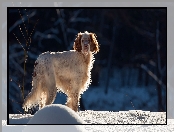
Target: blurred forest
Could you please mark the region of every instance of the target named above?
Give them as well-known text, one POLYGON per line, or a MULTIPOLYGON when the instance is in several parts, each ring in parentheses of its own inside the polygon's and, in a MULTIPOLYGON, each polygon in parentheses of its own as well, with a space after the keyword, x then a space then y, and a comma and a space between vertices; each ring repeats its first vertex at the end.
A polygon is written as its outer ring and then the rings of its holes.
MULTIPOLYGON (((60 51, 71 50, 75 39, 78 32, 82 32, 87 31, 95 33, 97 35, 97 39, 100 45, 100 52, 95 55, 95 62, 92 71, 92 83, 90 87, 100 87, 102 83, 103 87, 102 91, 107 95, 111 79, 114 80, 114 71, 119 71, 119 82, 115 78, 115 83, 113 88, 118 89, 125 86, 130 87, 147 87, 151 85, 155 87, 149 90, 153 90, 158 98, 156 102, 157 106, 156 108, 149 109, 149 111, 166 111, 166 98, 167 88, 166 90, 167 81, 167 8, 37 8, 31 7, 33 8, 8 8, 8 16, 7 20, 8 28, 8 74, 8 91, 9 113, 23 113, 22 107, 23 100, 31 90, 32 74, 34 66, 34 63, 38 56, 43 52, 50 51, 55 52, 60 51), (106 74, 102 74, 104 70, 106 74)), ((85 100, 81 101, 81 106, 83 106, 85 100)), ((124 107, 119 111, 124 110, 124 107)))

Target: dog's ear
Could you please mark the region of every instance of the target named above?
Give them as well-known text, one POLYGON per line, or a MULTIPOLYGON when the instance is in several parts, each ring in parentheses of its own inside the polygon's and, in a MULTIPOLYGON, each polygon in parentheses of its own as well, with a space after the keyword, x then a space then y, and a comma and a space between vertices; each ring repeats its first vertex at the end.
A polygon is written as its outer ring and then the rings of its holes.
POLYGON ((97 37, 95 33, 91 33, 89 34, 90 36, 91 43, 90 47, 90 51, 95 53, 99 52, 99 45, 96 38, 97 37))
POLYGON ((74 49, 75 50, 79 52, 81 52, 82 48, 81 45, 81 41, 82 33, 80 33, 82 32, 78 33, 76 39, 75 39, 73 47, 74 49))

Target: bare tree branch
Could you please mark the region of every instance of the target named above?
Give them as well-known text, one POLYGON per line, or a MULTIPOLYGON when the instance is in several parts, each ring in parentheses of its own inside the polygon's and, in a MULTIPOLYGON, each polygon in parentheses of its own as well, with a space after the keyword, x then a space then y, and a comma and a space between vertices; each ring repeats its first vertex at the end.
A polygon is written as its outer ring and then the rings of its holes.
POLYGON ((140 67, 146 71, 158 84, 162 86, 162 88, 166 89, 166 85, 153 73, 143 64, 141 64, 140 67))
POLYGON ((36 13, 36 11, 34 11, 28 16, 23 16, 23 20, 21 18, 14 23, 9 29, 9 33, 17 26, 19 26, 22 22, 23 24, 23 21, 28 21, 29 18, 33 17, 36 13))

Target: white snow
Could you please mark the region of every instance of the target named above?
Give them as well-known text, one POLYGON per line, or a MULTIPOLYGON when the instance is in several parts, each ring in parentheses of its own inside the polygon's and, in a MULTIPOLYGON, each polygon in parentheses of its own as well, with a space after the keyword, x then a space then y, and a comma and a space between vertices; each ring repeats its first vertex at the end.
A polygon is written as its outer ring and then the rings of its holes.
POLYGON ((48 106, 47 106, 36 112, 35 115, 25 114, 27 115, 17 114, 10 114, 9 124, 14 124, 12 125, 7 125, 7 123, 4 119, 2 122, 3 130, 6 131, 15 131, 17 132, 24 131, 22 132, 39 131, 45 132, 50 131, 56 131, 61 130, 61 132, 71 131, 72 132, 96 132, 125 131, 149 131, 147 132, 156 131, 173 131, 174 129, 174 120, 168 120, 167 125, 162 125, 166 123, 166 112, 154 112, 138 110, 122 111, 117 112, 101 111, 91 111, 93 110, 75 112, 66 106, 59 104, 53 104, 48 106), (142 124, 138 126, 134 125, 118 125, 91 125, 93 124, 142 124), (143 124, 156 124, 161 124, 159 128, 159 125, 152 125, 154 126, 149 125, 143 126, 143 124), (21 124, 23 124, 23 126, 15 126, 14 128, 15 123, 16 125, 21 124), (75 124, 73 125, 60 125, 62 124, 75 124), (48 124, 61 124, 59 125, 51 125, 51 126, 48 124), (43 124, 41 125, 32 125, 34 124, 43 124), (82 124, 80 125, 74 125, 76 124, 82 124), (48 125, 43 125, 46 124, 48 125))
POLYGON ((28 123, 29 124, 83 124, 85 123, 80 117, 77 113, 70 108, 64 105, 58 104, 54 104, 46 106, 45 107, 35 113, 33 117, 28 123))
POLYGON ((55 104, 48 106, 38 111, 34 116, 29 114, 25 115, 19 114, 14 115, 10 115, 10 119, 9 122, 15 124, 17 124, 15 125, 7 125, 7 124, 6 120, 2 120, 2 130, 7 132, 10 131, 17 132, 24 131, 22 132, 40 131, 44 132, 53 131, 59 131, 64 132, 68 131, 75 132, 105 132, 118 131, 122 132, 129 131, 133 132, 142 131, 146 131, 150 132, 159 131, 171 132, 174 131, 174 120, 172 119, 168 119, 167 121, 167 125, 164 125, 166 120, 166 113, 164 112, 153 112, 137 110, 137 111, 133 110, 127 111, 112 112, 104 111, 83 111, 75 112, 65 106, 61 105, 53 105, 55 104), (129 124, 141 123, 142 125, 91 125, 94 124, 110 124, 114 122, 120 124, 124 123, 129 124), (82 123, 85 125, 43 125, 44 124, 54 124, 56 123, 61 124, 61 123, 65 124, 70 123, 74 124, 78 123, 82 123), (18 124, 25 123, 23 122, 28 122, 28 124, 34 124, 41 123, 42 125, 17 125, 18 124), (155 124, 157 123, 162 125, 143 125, 144 122, 146 124, 152 123, 150 124, 155 124), (86 124, 91 123, 88 125, 86 124))

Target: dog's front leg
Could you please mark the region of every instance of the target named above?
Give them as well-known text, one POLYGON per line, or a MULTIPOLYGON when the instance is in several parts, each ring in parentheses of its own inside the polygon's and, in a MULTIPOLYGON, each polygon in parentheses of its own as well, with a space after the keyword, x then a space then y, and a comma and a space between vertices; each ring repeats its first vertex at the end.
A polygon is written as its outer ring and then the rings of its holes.
POLYGON ((77 112, 78 111, 79 101, 79 93, 71 93, 68 97, 66 105, 72 109, 73 110, 77 112))

